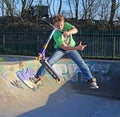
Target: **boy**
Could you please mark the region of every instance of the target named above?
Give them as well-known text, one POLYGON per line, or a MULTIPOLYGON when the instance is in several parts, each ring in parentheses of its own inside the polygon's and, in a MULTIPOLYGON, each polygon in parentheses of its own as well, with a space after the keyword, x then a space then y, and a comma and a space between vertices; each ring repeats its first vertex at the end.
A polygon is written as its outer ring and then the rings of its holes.
MULTIPOLYGON (((53 22, 54 26, 59 30, 56 30, 53 36, 55 43, 54 48, 57 50, 47 59, 48 63, 52 66, 54 64, 63 57, 63 55, 67 54, 78 66, 82 72, 90 86, 90 88, 95 88, 93 89, 99 88, 96 82, 96 80, 92 75, 87 65, 84 61, 81 56, 77 50, 81 50, 80 51, 84 50, 84 48, 88 45, 82 45, 82 42, 80 42, 80 44, 76 46, 76 44, 72 36, 72 34, 76 34, 78 31, 76 27, 72 25, 67 22, 66 23, 64 17, 60 15, 56 15, 53 20, 53 22)), ((35 83, 36 83, 41 80, 41 75, 42 77, 45 73, 45 70, 43 66, 41 66, 38 70, 35 76, 35 83)))

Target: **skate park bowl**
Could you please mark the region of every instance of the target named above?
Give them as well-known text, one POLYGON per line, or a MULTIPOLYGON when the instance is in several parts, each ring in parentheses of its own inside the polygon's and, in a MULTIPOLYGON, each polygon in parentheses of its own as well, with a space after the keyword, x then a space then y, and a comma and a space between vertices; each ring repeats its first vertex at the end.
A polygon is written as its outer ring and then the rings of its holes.
POLYGON ((53 67, 53 68, 61 78, 61 83, 59 84, 47 73, 42 78, 42 85, 38 88, 36 90, 32 90, 28 87, 18 78, 16 74, 18 71, 21 72, 24 70, 27 74, 27 69, 30 68, 36 72, 41 65, 36 59, 36 57, 25 56, 9 55, 0 55, 2 62, 0 62, 0 117, 34 117, 32 116, 39 117, 77 117, 120 117, 120 111, 119 113, 120 103, 120 61, 96 60, 84 60, 89 67, 93 75, 97 80, 100 89, 90 89, 85 79, 80 70, 76 65, 71 59, 64 58, 57 62, 53 67))

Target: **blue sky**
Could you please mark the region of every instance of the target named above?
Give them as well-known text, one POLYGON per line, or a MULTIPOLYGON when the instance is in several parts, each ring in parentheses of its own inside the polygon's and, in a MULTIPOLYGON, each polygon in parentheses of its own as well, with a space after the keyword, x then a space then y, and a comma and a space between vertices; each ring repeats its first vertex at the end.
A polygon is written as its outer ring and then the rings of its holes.
MULTIPOLYGON (((60 0, 53 0, 55 1, 54 5, 55 4, 53 8, 53 2, 51 5, 50 9, 53 15, 54 15, 54 10, 53 9, 54 7, 55 11, 58 11, 59 1, 60 0)), ((69 6, 67 2, 67 0, 63 0, 62 6, 62 10, 66 11, 68 13, 70 11, 69 6)), ((82 13, 83 9, 82 7, 81 3, 82 5, 81 0, 79 0, 79 17, 81 17, 83 12, 82 13)), ((109 5, 106 5, 110 7, 108 8, 110 13, 110 8, 111 6, 110 1, 112 0, 100 0, 104 2, 102 3, 109 2, 107 4, 109 5)), ((75 10, 74 9, 75 7, 73 2, 72 1, 76 1, 75 0, 71 0, 71 2, 72 4, 71 3, 72 9, 72 11, 75 16, 75 10)), ((42 3, 43 5, 47 5, 47 0, 42 0, 43 2, 42 3)), ((34 4, 35 4, 39 3, 37 1, 39 0, 35 0, 34 4)), ((117 12, 119 12, 120 15, 120 6, 117 12)), ((99 11, 98 12, 101 10, 99 8, 95 10, 99 11)), ((98 18, 97 17, 99 16, 96 15, 96 19, 100 19, 98 18)), ((120 3, 120 0, 117 0, 117 3, 119 1, 120 3)), ((50 1, 52 0, 48 0, 50 1)), ((97 3, 97 2, 96 1, 96 3, 97 3)), ((97 7, 97 6, 96 5, 96 7, 97 7)), ((99 14, 100 13, 98 13, 98 14, 99 14)), ((108 15, 108 17, 109 17, 109 16, 108 15)))
MULTIPOLYGON (((53 14, 54 14, 54 11, 55 10, 55 11, 58 11, 59 1, 60 0, 55 0, 55 1, 54 5, 55 3, 54 7, 53 6, 53 1, 50 8, 50 9, 53 14), (54 8, 54 9, 54 10, 53 11, 53 8, 54 8)), ((68 11, 69 9, 69 7, 67 3, 67 0, 63 0, 62 6, 62 10, 68 11)), ((45 0, 41 3, 44 5, 47 5, 47 0, 45 0)), ((38 3, 37 0, 35 0, 34 4, 37 4, 38 3)), ((70 4, 72 5, 72 9, 73 7, 74 9, 73 4, 70 4)))
MULTIPOLYGON (((55 4, 53 8, 53 3, 51 3, 51 6, 50 9, 53 15, 55 14, 54 11, 56 11, 56 14, 58 10, 58 6, 59 6, 59 0, 55 0, 55 4), (54 10, 53 10, 54 9, 54 10)), ((69 12, 69 6, 67 2, 67 0, 63 0, 63 4, 62 4, 62 10, 64 10, 65 12, 67 12, 67 13, 69 12)), ((40 0, 34 0, 34 2, 33 5, 38 5, 38 1, 40 1, 40 0)), ((43 5, 47 5, 47 0, 42 0, 43 2, 42 3, 43 5)), ((19 11, 21 9, 21 6, 20 3, 18 5, 17 8, 18 10, 17 11, 19 11)), ((82 7, 79 7, 79 11, 81 14, 78 15, 81 16, 82 13, 82 7)), ((72 5, 72 12, 73 12, 73 14, 76 14, 74 13, 75 10, 74 10, 74 4, 71 4, 72 5)), ((119 8, 119 14, 120 14, 120 8, 119 8)), ((2 15, 0 10, 0 15, 2 15)), ((51 0, 48 1, 51 1, 51 0)), ((109 1, 109 0, 106 1, 109 1)), ((72 0, 71 1, 72 2, 72 0)), ((104 1, 104 2, 106 2, 104 1)), ((81 1, 81 0, 80 1, 81 1)), ((118 0, 119 1, 119 0, 118 0)), ((20 1, 19 1, 20 2, 20 1)), ((81 3, 80 4, 81 4, 81 3)), ((109 4, 110 5, 110 4, 109 4)), ((80 6, 80 5, 79 5, 80 6)))

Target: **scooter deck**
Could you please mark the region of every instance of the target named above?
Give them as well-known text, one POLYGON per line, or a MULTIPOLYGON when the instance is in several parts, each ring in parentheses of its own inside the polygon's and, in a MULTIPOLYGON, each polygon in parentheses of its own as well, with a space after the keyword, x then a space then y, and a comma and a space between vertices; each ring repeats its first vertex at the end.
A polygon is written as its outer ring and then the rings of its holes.
POLYGON ((48 72, 54 79, 60 81, 60 79, 56 72, 55 71, 49 63, 45 60, 40 60, 40 62, 48 72))

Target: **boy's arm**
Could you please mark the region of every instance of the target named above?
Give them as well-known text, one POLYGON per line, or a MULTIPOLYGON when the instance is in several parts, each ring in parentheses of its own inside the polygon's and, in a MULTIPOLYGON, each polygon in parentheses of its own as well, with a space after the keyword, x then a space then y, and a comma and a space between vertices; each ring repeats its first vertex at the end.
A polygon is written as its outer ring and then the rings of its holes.
POLYGON ((76 34, 78 31, 76 27, 74 25, 71 30, 67 31, 66 30, 63 34, 64 37, 71 35, 69 34, 76 34))
POLYGON ((65 44, 66 43, 61 44, 61 48, 65 50, 82 50, 80 51, 84 50, 84 48, 88 45, 82 45, 82 42, 80 41, 79 45, 74 47, 71 47, 65 44))
MULTIPOLYGON (((69 46, 66 44, 65 43, 61 44, 61 48, 65 50, 81 50, 81 51, 88 45, 82 45, 82 42, 80 42, 78 46, 73 47, 69 46)), ((71 34, 76 34, 78 31, 76 27, 74 25, 71 30, 64 32, 63 35, 65 37, 70 35, 71 34)))

